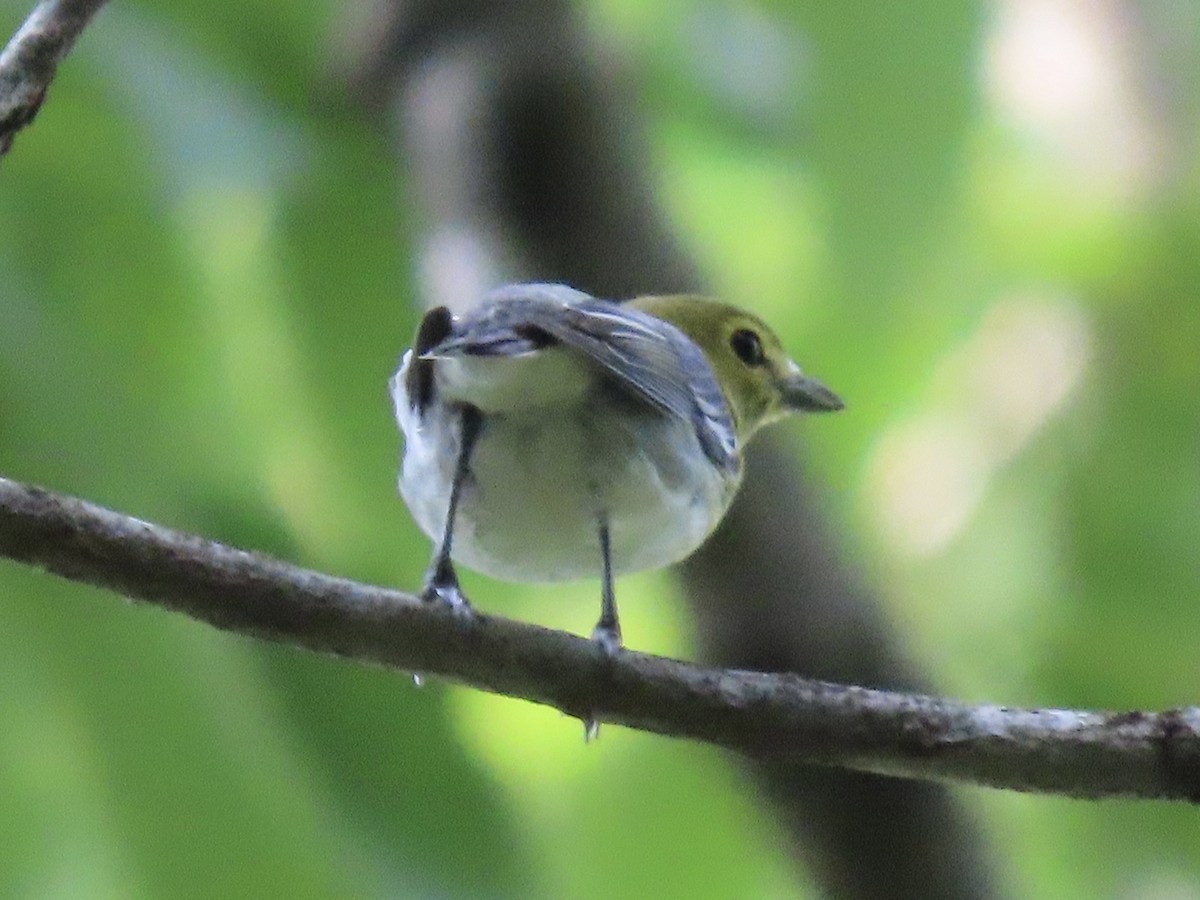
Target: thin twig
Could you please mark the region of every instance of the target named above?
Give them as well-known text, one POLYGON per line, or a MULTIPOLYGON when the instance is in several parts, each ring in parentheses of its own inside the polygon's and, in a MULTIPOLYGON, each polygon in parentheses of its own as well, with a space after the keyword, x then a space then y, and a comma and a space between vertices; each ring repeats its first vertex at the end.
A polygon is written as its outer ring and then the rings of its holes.
POLYGON ((59 64, 70 50, 86 25, 106 0, 43 0, 34 9, 21 27, 0 54, 0 157, 7 153, 17 132, 32 122, 41 106, 59 64))
POLYGON ((761 759, 827 764, 906 777, 958 781, 1009 789, 1090 797, 1126 796, 1200 801, 1200 707, 1158 713, 1015 709, 823 683, 789 675, 717 670, 629 651, 610 659, 593 641, 480 613, 466 620, 405 593, 333 577, 122 515, 77 499, 0 478, 0 555, 189 615, 222 629, 396 668, 438 675, 480 689, 550 705, 570 715, 711 743, 761 759))

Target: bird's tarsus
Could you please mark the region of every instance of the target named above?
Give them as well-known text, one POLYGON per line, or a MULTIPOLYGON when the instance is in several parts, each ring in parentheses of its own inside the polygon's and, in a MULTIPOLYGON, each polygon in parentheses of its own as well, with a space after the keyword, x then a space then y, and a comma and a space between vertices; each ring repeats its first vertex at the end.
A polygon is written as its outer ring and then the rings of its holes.
POLYGON ((607 515, 603 514, 599 517, 598 528, 602 567, 602 608, 600 618, 592 633, 592 639, 599 644, 607 656, 613 657, 622 646, 621 631, 616 606, 611 557, 610 532, 607 515))
POLYGON ((482 426, 482 415, 478 409, 472 406, 467 406, 462 409, 461 437, 460 448, 450 495, 443 537, 427 573, 421 596, 426 602, 439 602, 460 618, 471 618, 472 609, 458 582, 458 578, 451 559, 451 551, 455 522, 463 484, 467 479, 470 468, 470 458, 482 426))

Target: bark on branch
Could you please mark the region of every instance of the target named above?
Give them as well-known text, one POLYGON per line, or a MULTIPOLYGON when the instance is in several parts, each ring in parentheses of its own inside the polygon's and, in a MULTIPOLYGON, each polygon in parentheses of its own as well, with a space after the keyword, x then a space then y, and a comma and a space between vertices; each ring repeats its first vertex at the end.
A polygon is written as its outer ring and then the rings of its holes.
POLYGON ((973 706, 934 697, 837 685, 794 676, 714 669, 633 652, 609 659, 590 640, 480 613, 466 621, 402 592, 333 577, 132 518, 77 499, 0 478, 0 555, 188 615, 222 629, 409 671, 434 674, 480 689, 550 705, 570 715, 711 743, 760 759, 823 764, 912 778, 947 780, 1011 789, 1093 798, 1119 796, 1200 801, 1200 707, 1158 713, 1019 709, 988 705, 973 706))
POLYGON ((33 121, 43 101, 60 62, 70 50, 83 29, 106 0, 43 0, 34 9, 21 27, 0 54, 0 157, 7 153, 17 132, 33 121))

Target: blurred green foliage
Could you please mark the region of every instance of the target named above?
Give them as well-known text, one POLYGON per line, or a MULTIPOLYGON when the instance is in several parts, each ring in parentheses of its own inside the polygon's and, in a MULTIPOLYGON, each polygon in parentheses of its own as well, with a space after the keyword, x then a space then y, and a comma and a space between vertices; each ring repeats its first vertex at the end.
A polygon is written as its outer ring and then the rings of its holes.
MULTIPOLYGON (((1186 63, 1200 46, 1200 16, 1183 0, 1121 19, 1115 3, 715 4, 597 0, 580 5, 598 40, 612 46, 636 72, 663 201, 719 291, 768 315, 807 365, 850 400, 846 415, 799 426, 847 552, 874 582, 904 640, 948 694, 1009 704, 1163 707, 1200 700, 1196 606, 1200 591, 1200 71, 1186 63)), ((359 579, 414 586, 429 552, 393 491, 399 444, 383 386, 414 326, 414 212, 387 139, 367 126, 328 73, 337 4, 141 2, 107 7, 63 67, 43 112, 0 165, 0 473, 84 496, 124 511, 359 579)), ((0 897, 789 896, 806 891, 779 826, 735 767, 714 751, 614 729, 585 748, 579 724, 538 708, 239 639, 0 562, 0 897)), ((1200 897, 1200 827, 1192 810, 1158 804, 1072 801, 964 790, 982 818, 1009 887, 1020 896, 1200 897)), ((654 652, 690 654, 687 612, 664 574, 621 583, 629 641, 654 652)), ((592 620, 595 585, 540 591, 473 580, 479 606, 579 631, 592 620)), ((14 31, 28 4, 1 0, 0 29, 14 31)))

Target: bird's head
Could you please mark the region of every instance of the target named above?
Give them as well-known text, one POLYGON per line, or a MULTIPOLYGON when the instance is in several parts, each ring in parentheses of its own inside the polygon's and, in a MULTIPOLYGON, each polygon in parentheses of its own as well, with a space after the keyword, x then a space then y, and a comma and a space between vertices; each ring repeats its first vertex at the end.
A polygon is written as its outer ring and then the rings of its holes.
POLYGON ((698 296, 676 295, 640 297, 629 301, 629 305, 669 322, 699 346, 711 365, 731 410, 739 440, 745 442, 762 426, 793 412, 839 411, 844 406, 839 397, 818 381, 804 374, 784 350, 775 332, 758 317, 733 305, 698 296))

